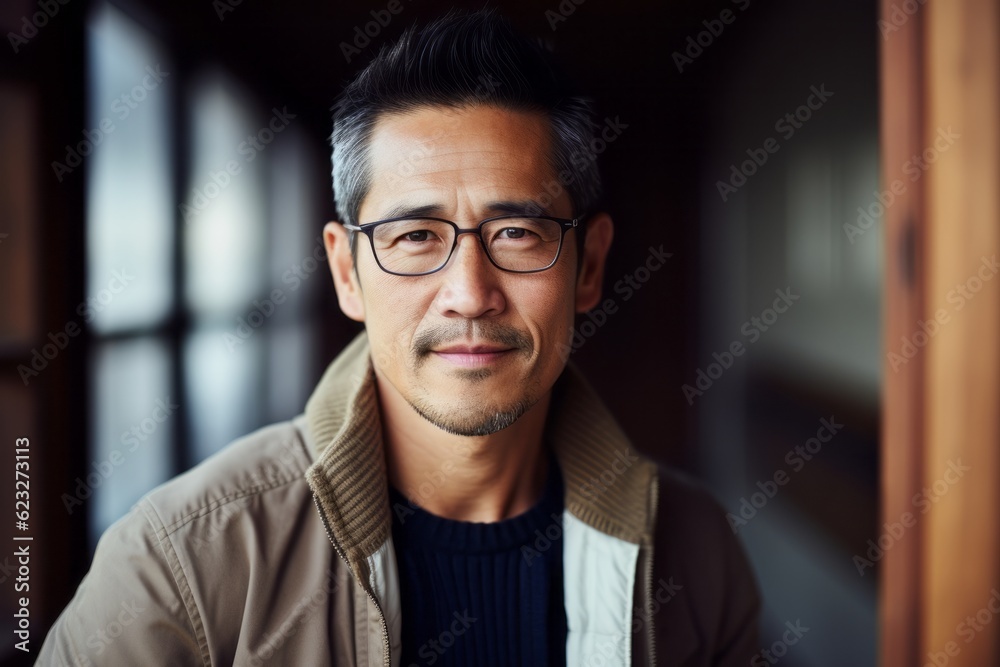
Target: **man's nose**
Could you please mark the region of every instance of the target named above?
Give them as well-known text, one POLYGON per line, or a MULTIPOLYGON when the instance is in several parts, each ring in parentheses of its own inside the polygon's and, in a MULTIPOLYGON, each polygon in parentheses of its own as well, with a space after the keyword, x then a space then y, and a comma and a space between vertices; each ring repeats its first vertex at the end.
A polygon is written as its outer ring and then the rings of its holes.
POLYGON ((500 272, 491 262, 476 234, 459 234, 457 245, 448 263, 441 271, 443 282, 437 300, 439 311, 446 316, 472 318, 499 314, 505 309, 505 300, 498 280, 500 272))

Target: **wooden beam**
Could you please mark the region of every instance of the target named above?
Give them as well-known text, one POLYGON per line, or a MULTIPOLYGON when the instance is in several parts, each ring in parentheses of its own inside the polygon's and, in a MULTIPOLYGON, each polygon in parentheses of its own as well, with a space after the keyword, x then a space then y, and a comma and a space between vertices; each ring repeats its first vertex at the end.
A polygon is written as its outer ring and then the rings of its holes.
MULTIPOLYGON (((881 526, 901 522, 907 514, 915 518, 918 513, 911 500, 921 487, 923 472, 921 415, 923 411, 924 356, 917 354, 903 363, 889 355, 901 351, 903 339, 912 335, 913 328, 922 317, 923 272, 918 260, 924 237, 924 180, 912 181, 906 166, 912 155, 923 150, 923 109, 922 16, 919 12, 901 23, 895 13, 896 0, 882 0, 880 27, 880 191, 893 192, 893 184, 901 184, 905 188, 883 212, 884 255, 883 344, 886 356, 882 382, 881 526)), ((884 667, 911 667, 919 664, 922 594, 920 584, 922 523, 916 521, 896 540, 885 552, 880 569, 880 664, 884 667)))
POLYGON ((927 198, 924 311, 928 316, 940 310, 950 318, 925 347, 926 371, 924 382, 924 485, 937 500, 924 521, 922 585, 926 595, 922 611, 922 656, 946 651, 950 641, 959 652, 947 664, 974 667, 1000 664, 1000 616, 981 626, 966 620, 985 607, 1000 584, 1000 532, 997 521, 1000 508, 1000 279, 994 263, 1000 250, 1000 0, 929 1, 923 6, 926 53, 926 111, 923 131, 925 147, 941 153, 925 173, 927 198), (953 471, 957 460, 969 468, 960 478, 953 471), (941 139, 950 133, 951 146, 941 139))

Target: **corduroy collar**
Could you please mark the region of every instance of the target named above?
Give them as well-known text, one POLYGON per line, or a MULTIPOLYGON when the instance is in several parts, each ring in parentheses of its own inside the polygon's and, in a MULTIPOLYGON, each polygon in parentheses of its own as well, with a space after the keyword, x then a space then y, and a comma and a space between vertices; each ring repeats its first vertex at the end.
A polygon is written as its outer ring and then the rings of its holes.
MULTIPOLYGON (((363 330, 328 367, 306 405, 305 414, 310 433, 307 439, 314 462, 306 472, 307 480, 328 523, 331 533, 352 566, 367 570, 360 562, 372 555, 389 538, 391 527, 386 468, 376 387, 367 336, 363 330)), ((619 425, 576 366, 570 360, 553 389, 546 426, 546 437, 552 443, 565 479, 565 507, 580 520, 598 530, 628 542, 643 543, 651 538, 655 501, 652 483, 657 473, 656 465, 636 452, 619 425)))

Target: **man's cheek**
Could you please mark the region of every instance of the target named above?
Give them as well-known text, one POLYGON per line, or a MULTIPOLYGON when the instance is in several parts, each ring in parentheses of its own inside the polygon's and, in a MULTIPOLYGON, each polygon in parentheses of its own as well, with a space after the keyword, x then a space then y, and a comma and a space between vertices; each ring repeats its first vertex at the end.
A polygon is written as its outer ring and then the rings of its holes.
POLYGON ((390 354, 386 352, 386 348, 382 348, 377 350, 373 349, 372 353, 373 363, 383 372, 391 375, 395 374, 394 364, 390 354))
POLYGON ((547 364, 553 366, 560 366, 559 351, 563 349, 571 337, 575 319, 573 303, 569 299, 557 301, 545 320, 547 324, 540 332, 541 340, 539 341, 540 349, 536 351, 539 355, 548 359, 547 364))

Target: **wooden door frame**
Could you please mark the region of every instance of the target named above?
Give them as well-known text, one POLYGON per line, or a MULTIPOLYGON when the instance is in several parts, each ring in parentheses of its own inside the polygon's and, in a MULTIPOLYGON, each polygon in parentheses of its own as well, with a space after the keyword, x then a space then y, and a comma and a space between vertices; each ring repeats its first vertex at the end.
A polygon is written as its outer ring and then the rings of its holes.
POLYGON ((881 192, 889 191, 896 180, 906 187, 884 211, 883 405, 882 450, 882 536, 908 512, 914 519, 899 539, 889 539, 880 566, 880 664, 886 667, 922 666, 934 656, 958 667, 1000 664, 1000 616, 971 636, 957 632, 966 618, 985 606, 1000 581, 1000 531, 997 524, 1000 507, 1000 279, 983 281, 971 300, 954 291, 958 285, 973 286, 984 259, 1000 253, 1000 0, 882 0, 880 10, 880 112, 881 192), (931 148, 934 163, 905 175, 906 165, 931 148), (947 470, 958 460, 970 469, 960 476, 947 470), (921 500, 935 499, 925 512, 921 500), (947 494, 934 493, 935 483, 947 494))

